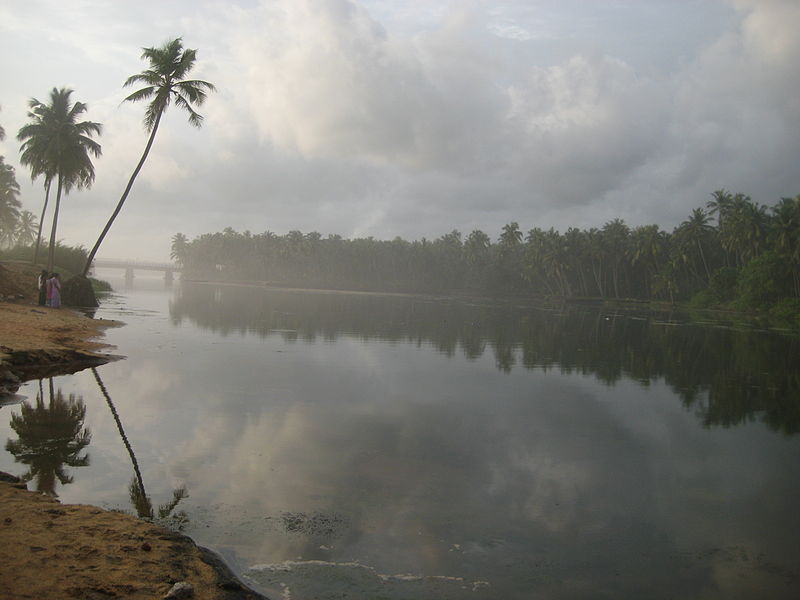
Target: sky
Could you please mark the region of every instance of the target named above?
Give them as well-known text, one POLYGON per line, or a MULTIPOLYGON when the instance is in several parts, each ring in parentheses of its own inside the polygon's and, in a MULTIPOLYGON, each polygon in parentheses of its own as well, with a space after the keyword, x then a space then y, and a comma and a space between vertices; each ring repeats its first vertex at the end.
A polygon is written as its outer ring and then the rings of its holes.
POLYGON ((7 131, 0 152, 17 170, 23 208, 39 215, 44 197, 42 181, 33 182, 19 160, 18 130, 26 121, 28 99, 46 100, 53 86, 74 88, 74 99, 88 104, 87 119, 103 123, 102 156, 95 161, 97 176, 92 189, 70 193, 63 201, 57 238, 90 247, 110 215, 145 146, 144 105, 122 102, 131 91, 122 82, 147 67, 140 52, 178 36, 199 55, 191 77, 212 82, 218 89, 199 110, 206 120, 197 130, 174 105, 167 110, 151 154, 98 257, 167 261, 171 237, 179 231, 190 237, 231 227, 238 231, 286 233, 291 230, 356 237, 431 239, 456 229, 464 235, 479 228, 496 240, 503 225, 516 220, 522 228, 591 228, 620 217, 632 226, 656 223, 669 232, 720 188, 743 193, 768 206, 800 192, 800 2, 796 0, 257 0, 212 1, 0 0, 0 123, 7 131))

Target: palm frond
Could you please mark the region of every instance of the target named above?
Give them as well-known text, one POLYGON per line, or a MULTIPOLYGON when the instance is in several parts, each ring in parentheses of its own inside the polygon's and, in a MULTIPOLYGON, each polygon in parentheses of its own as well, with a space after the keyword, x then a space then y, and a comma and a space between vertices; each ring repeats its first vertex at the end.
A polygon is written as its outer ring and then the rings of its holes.
POLYGON ((188 122, 195 127, 202 127, 203 116, 193 110, 190 102, 180 94, 176 94, 175 99, 176 105, 182 107, 189 113, 188 122))
POLYGON ((162 83, 162 77, 156 70, 147 70, 131 76, 124 82, 123 87, 127 87, 138 83, 142 83, 147 85, 156 87, 162 83))
POLYGON ((207 91, 210 92, 216 91, 216 88, 211 83, 199 80, 184 80, 175 84, 175 88, 191 102, 199 106, 203 104, 207 97, 207 91))
POLYGON ((134 92, 125 98, 123 101, 128 101, 135 102, 148 99, 152 97, 156 92, 156 87, 151 86, 151 87, 142 88, 134 92))

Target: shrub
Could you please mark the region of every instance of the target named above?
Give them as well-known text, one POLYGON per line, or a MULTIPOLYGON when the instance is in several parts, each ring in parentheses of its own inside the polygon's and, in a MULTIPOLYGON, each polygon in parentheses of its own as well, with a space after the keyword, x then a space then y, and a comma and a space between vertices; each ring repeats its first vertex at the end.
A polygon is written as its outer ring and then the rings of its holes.
POLYGON ((796 298, 785 298, 777 303, 770 309, 769 314, 770 318, 780 322, 788 324, 794 327, 800 327, 800 299, 796 298))
POLYGON ((742 270, 739 279, 735 305, 745 309, 764 309, 774 304, 779 300, 790 295, 790 289, 791 277, 786 262, 773 252, 766 252, 749 262, 742 270))
POLYGON ((734 299, 736 294, 739 277, 739 273, 738 269, 731 267, 722 267, 713 273, 710 280, 708 290, 717 303, 727 303, 734 299))
MULTIPOLYGON (((83 246, 68 246, 59 241, 56 244, 54 255, 54 266, 71 273, 81 273, 89 253, 83 246)), ((34 253, 34 245, 28 246, 19 246, 0 252, 0 258, 8 260, 32 261, 34 253)), ((38 257, 38 264, 43 266, 47 264, 48 250, 48 245, 43 243, 40 247, 38 257)))
POLYGON ((698 292, 691 298, 690 305, 695 308, 708 308, 719 303, 718 297, 709 289, 705 289, 698 292))

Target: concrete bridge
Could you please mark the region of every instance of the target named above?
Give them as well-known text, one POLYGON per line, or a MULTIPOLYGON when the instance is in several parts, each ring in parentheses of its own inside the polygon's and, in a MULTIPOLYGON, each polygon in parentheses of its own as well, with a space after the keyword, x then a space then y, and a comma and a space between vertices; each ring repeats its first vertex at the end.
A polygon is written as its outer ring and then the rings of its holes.
POLYGON ((133 281, 134 277, 134 271, 139 270, 164 272, 164 278, 166 283, 172 283, 175 273, 180 271, 180 267, 176 264, 172 263, 166 263, 142 261, 138 261, 123 259, 107 259, 95 259, 93 262, 93 268, 116 269, 125 269, 125 281, 133 281))

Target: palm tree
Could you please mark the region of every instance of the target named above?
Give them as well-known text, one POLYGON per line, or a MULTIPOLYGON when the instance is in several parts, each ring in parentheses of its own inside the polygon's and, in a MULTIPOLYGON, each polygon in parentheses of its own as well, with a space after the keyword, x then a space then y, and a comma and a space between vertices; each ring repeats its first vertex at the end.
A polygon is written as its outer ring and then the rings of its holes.
POLYGON ((707 202, 706 206, 709 210, 709 215, 717 214, 718 221, 717 228, 722 230, 725 218, 729 212, 733 205, 733 195, 724 189, 714 191, 711 195, 713 199, 707 202))
POLYGON ((16 138, 21 142, 21 163, 30 167, 32 180, 42 174, 45 178, 45 185, 49 193, 49 184, 55 178, 57 182, 56 202, 50 235, 47 269, 52 271, 58 220, 62 192, 65 196, 74 186, 78 189, 90 187, 96 177, 90 155, 97 157, 101 155, 101 145, 91 138, 101 133, 102 127, 99 123, 77 120, 87 109, 87 105, 81 102, 70 103, 73 90, 66 88, 52 88, 50 95, 50 104, 45 104, 33 98, 29 103, 31 110, 28 115, 32 121, 20 129, 16 138))
POLYGON ((709 235, 713 228, 709 223, 709 215, 701 208, 695 208, 689 218, 679 225, 677 232, 681 238, 685 239, 686 243, 696 245, 704 268, 707 283, 711 277, 703 246, 703 242, 709 235))
POLYGON ((182 233, 176 233, 172 238, 170 257, 174 261, 183 266, 186 253, 186 248, 188 243, 188 239, 186 235, 182 233))
POLYGON ((16 243, 21 246, 25 246, 30 245, 34 241, 38 227, 38 223, 36 215, 26 210, 22 210, 19 217, 15 233, 16 239, 16 243))
POLYGON ((786 260, 791 266, 795 296, 800 296, 800 194, 794 198, 782 198, 778 204, 771 208, 773 215, 770 224, 769 238, 774 250, 786 260))
POLYGON ((517 222, 512 222, 503 226, 502 231, 497 245, 496 268, 494 275, 497 284, 509 290, 517 291, 523 282, 521 275, 523 254, 522 245, 523 234, 517 222))
MULTIPOLYGON (((35 265, 38 261, 38 256, 41 242, 42 228, 44 224, 46 212, 49 201, 52 180, 54 175, 51 168, 53 166, 45 161, 46 149, 43 147, 36 148, 32 147, 23 152, 21 159, 22 164, 30 167, 31 171, 31 178, 33 182, 40 175, 44 175, 45 197, 41 214, 39 221, 33 259, 35 265)), ((27 116, 35 121, 40 120, 41 116, 35 112, 38 108, 41 113, 38 100, 32 99, 28 102, 31 109, 27 116)), ((36 142, 42 142, 45 138, 40 138, 36 142)))
POLYGON ((654 291, 654 279, 661 263, 666 245, 666 234, 660 231, 657 225, 648 225, 635 228, 632 233, 631 263, 641 271, 646 295, 652 298, 654 291))
MULTIPOLYGON (((153 520, 155 515, 150 498, 146 492, 139 465, 132 447, 124 430, 122 422, 108 391, 95 367, 91 367, 96 381, 108 405, 116 424, 119 433, 128 453, 133 466, 134 474, 129 485, 129 496, 138 516, 145 519, 153 520)), ((160 505, 158 511, 158 517, 164 519, 170 515, 181 500, 189 495, 184 485, 173 491, 173 500, 165 505, 160 505)), ((180 522, 185 522, 187 518, 184 512, 173 515, 180 522)))
POLYGON ((19 208, 22 206, 17 197, 20 190, 13 167, 5 163, 4 157, 0 156, 0 245, 7 243, 13 240, 19 217, 19 208))
POLYGON ((630 230, 622 219, 617 218, 606 223, 601 231, 601 245, 604 252, 607 256, 610 269, 611 280, 616 298, 621 298, 623 291, 622 284, 626 274, 626 266, 631 256, 630 247, 631 241, 630 230))
POLYGON ((144 121, 145 128, 150 134, 144 151, 116 207, 88 256, 83 273, 85 277, 100 246, 120 211, 151 149, 163 114, 172 102, 189 113, 188 121, 192 126, 200 127, 204 118, 193 109, 193 105, 202 106, 207 96, 206 92, 216 90, 212 84, 201 80, 189 80, 183 79, 192 69, 196 60, 196 49, 183 49, 181 38, 175 38, 159 48, 143 48, 141 58, 149 61, 150 67, 142 72, 129 77, 123 85, 145 84, 145 86, 129 95, 125 100, 133 102, 151 100, 146 109, 144 121))
POLYGON ((29 465, 29 471, 21 477, 25 482, 36 478, 36 490, 57 497, 55 489, 57 479, 62 485, 70 484, 74 479, 63 466, 82 467, 89 465, 89 456, 81 453, 91 442, 91 433, 84 425, 86 410, 82 397, 71 394, 66 399, 60 389, 54 393, 52 378, 50 381, 50 395, 49 404, 45 405, 42 391, 37 395, 35 406, 25 402, 21 405, 21 414, 12 414, 10 427, 19 435, 17 440, 8 439, 6 449, 14 456, 16 461, 29 465))

